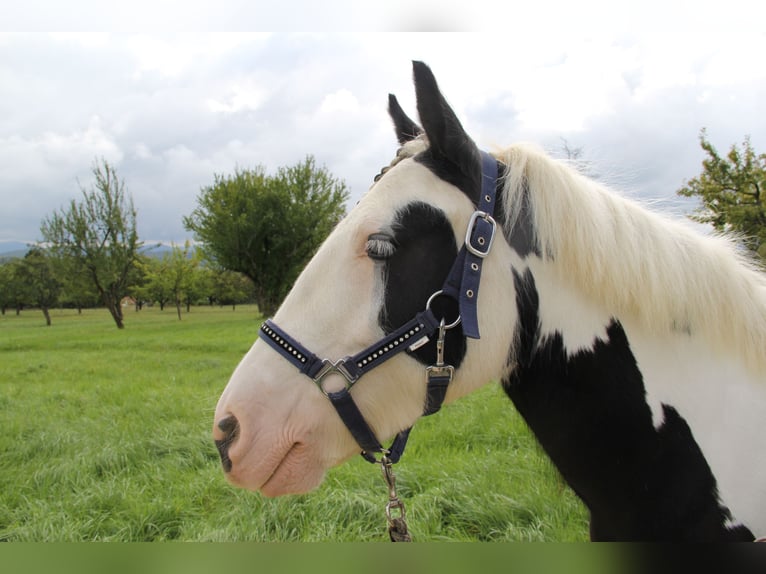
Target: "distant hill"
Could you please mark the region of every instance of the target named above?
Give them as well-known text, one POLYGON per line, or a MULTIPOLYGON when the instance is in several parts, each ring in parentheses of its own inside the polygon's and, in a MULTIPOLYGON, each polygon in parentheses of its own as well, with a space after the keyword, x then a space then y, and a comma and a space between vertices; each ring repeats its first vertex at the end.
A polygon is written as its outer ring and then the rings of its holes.
POLYGON ((142 254, 157 258, 161 258, 167 253, 171 252, 172 250, 171 246, 160 244, 152 244, 150 245, 145 245, 141 250, 142 254))
MULTIPOLYGON (((30 244, 19 242, 0 242, 0 263, 4 262, 11 259, 24 257, 29 249, 30 244)), ((143 254, 153 257, 160 258, 164 255, 172 250, 171 246, 160 244, 150 244, 144 246, 141 250, 143 254)))
POLYGON ((26 254, 29 248, 29 244, 21 242, 0 242, 0 261, 22 257, 26 254))

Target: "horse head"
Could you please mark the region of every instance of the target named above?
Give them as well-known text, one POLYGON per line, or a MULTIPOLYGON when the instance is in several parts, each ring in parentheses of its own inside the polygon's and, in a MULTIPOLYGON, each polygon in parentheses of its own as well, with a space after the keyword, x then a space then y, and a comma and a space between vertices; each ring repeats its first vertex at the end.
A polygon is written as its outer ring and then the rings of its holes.
MULTIPOLYGON (((394 96, 389 96, 389 110, 401 148, 389 167, 385 168, 362 199, 336 227, 301 274, 272 321, 319 357, 338 359, 356 354, 395 330, 426 308, 430 298, 442 288, 463 244, 482 186, 482 156, 442 95, 428 66, 415 62, 414 77, 421 127, 405 115, 394 96)), ((319 485, 326 470, 359 452, 360 447, 325 397, 348 384, 338 372, 330 372, 318 387, 260 338, 239 364, 222 395, 216 410, 214 429, 230 482, 271 495, 305 492, 319 485)), ((443 341, 444 362, 454 367, 454 379, 447 392, 447 403, 500 376, 506 368, 516 309, 508 293, 514 283, 509 266, 499 262, 508 259, 510 247, 500 233, 485 259, 476 319, 482 328, 482 345, 464 335, 462 323, 447 331, 443 341)), ((426 401, 425 367, 435 362, 438 336, 432 335, 418 348, 410 348, 365 374, 349 392, 375 436, 382 441, 409 427, 422 415, 426 401)), ((433 304, 436 314, 453 324, 460 310, 452 297, 437 297, 433 304)))

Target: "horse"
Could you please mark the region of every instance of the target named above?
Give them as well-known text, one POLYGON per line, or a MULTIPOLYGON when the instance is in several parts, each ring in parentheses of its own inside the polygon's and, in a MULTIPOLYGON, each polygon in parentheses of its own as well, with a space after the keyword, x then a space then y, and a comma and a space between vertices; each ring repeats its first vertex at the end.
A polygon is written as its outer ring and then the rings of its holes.
POLYGON ((766 532, 766 458, 762 426, 766 412, 766 279, 731 238, 707 234, 624 197, 526 143, 487 153, 476 146, 441 92, 431 69, 421 61, 412 63, 419 124, 407 116, 394 96, 389 94, 389 111, 400 147, 395 158, 378 175, 368 191, 331 232, 234 371, 216 406, 213 434, 229 482, 271 496, 309 492, 320 484, 327 470, 360 452, 371 461, 401 455, 408 430, 419 418, 495 380, 499 382, 549 458, 589 512, 592 541, 750 541, 766 532), (393 437, 395 445, 385 449, 379 441, 393 437))

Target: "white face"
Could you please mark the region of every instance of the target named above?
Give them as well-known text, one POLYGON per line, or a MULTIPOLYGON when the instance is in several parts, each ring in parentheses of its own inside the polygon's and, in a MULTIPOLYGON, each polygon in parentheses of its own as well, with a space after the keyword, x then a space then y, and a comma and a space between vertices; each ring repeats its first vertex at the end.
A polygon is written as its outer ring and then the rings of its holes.
MULTIPOLYGON (((462 193, 410 158, 393 167, 340 223, 301 274, 274 318, 275 323, 315 354, 333 360, 352 355, 379 340, 384 334, 378 322, 384 295, 384 278, 380 267, 366 254, 367 237, 389 229, 397 211, 414 200, 439 207, 451 224, 459 245, 474 207, 462 193)), ((229 417, 237 417, 238 435, 228 451, 232 466, 226 477, 233 483, 271 496, 305 492, 320 485, 326 470, 359 453, 359 448, 330 403, 312 381, 262 341, 258 339, 236 369, 217 404, 213 438, 223 438, 217 423, 229 417)), ((509 261, 510 247, 499 237, 484 267, 479 310, 482 338, 480 342, 469 341, 466 356, 447 395, 448 402, 500 376, 505 368, 515 317, 515 304, 490 309, 480 303, 513 293, 509 261)), ((425 398, 424 365, 402 353, 361 377, 351 394, 379 440, 383 441, 413 424, 421 414, 425 398)), ((338 375, 330 375, 324 385, 329 391, 345 382, 338 375)))

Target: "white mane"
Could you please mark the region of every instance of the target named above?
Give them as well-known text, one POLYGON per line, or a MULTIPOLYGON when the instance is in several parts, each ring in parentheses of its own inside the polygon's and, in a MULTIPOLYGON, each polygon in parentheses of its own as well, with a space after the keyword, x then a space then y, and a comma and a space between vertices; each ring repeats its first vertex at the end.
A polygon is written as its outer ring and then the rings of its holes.
POLYGON ((612 192, 530 145, 514 145, 494 155, 508 166, 504 187, 507 224, 511 229, 519 215, 524 189, 528 191, 536 238, 543 258, 554 263, 558 273, 594 301, 598 301, 617 317, 632 317, 654 336, 681 331, 701 337, 716 349, 742 357, 748 366, 757 372, 766 373, 766 276, 747 260, 728 238, 700 235, 682 223, 658 215, 612 192))

